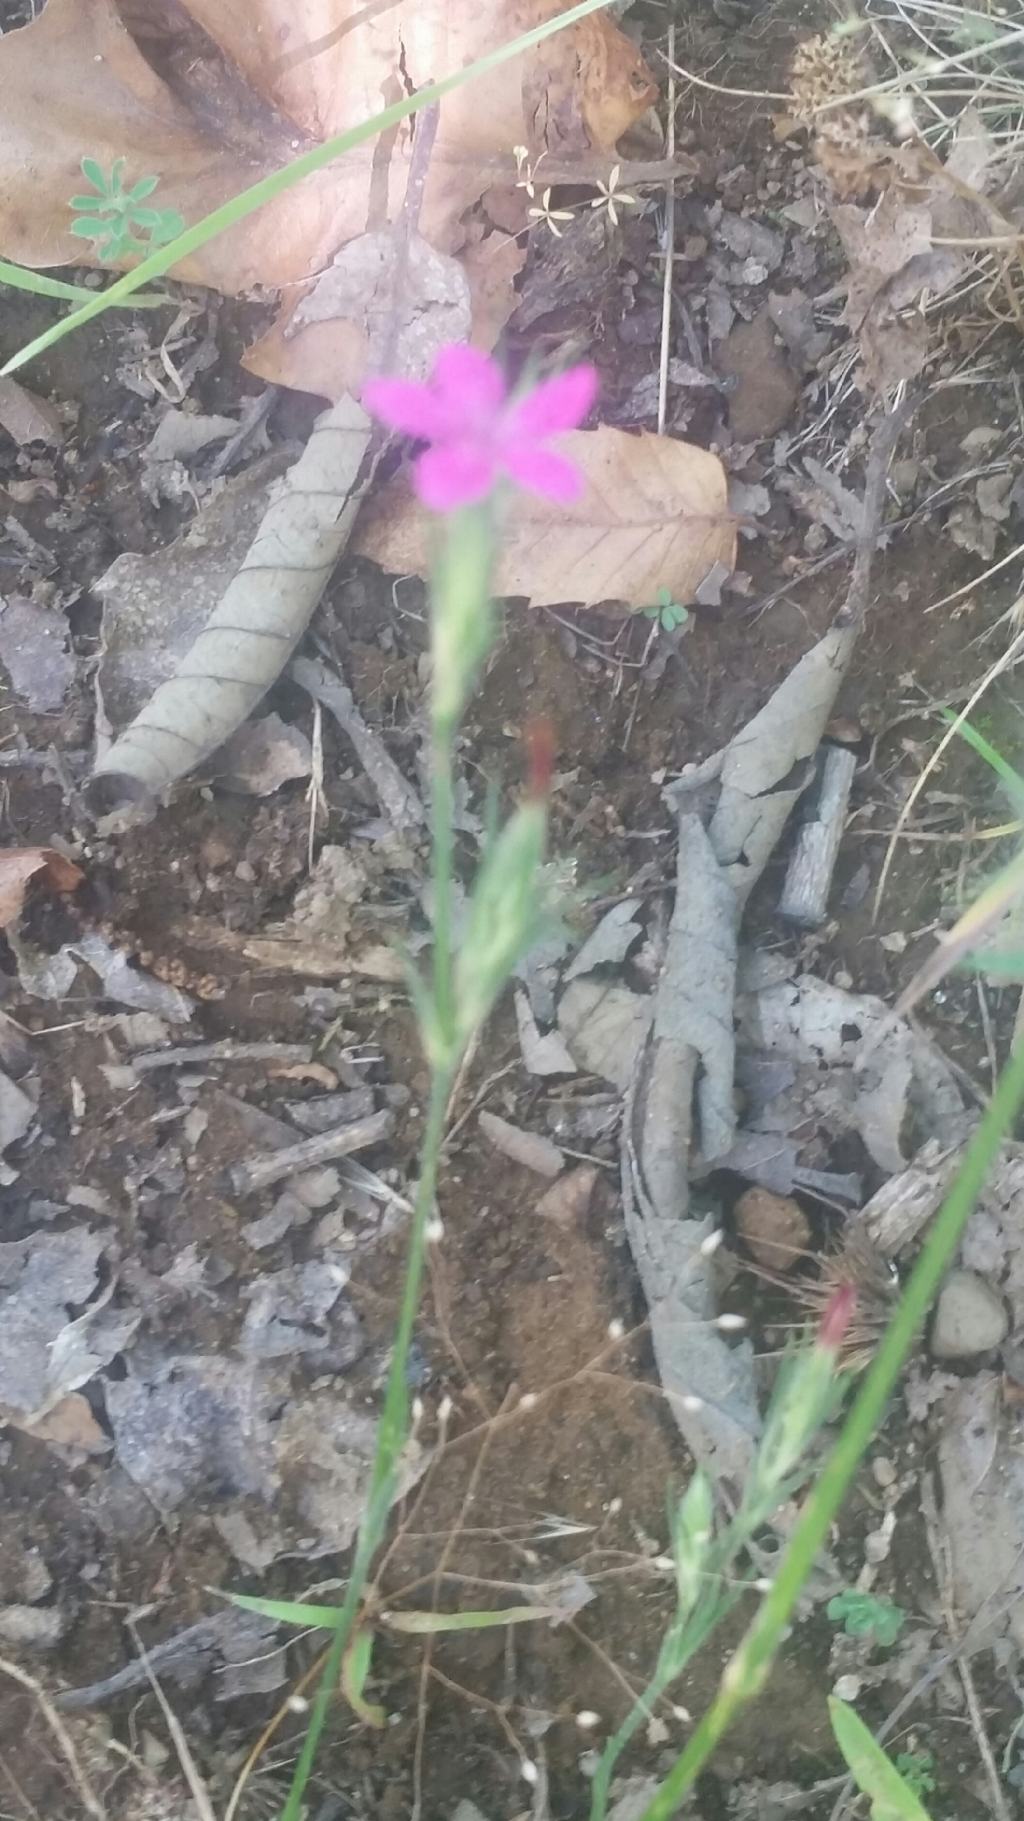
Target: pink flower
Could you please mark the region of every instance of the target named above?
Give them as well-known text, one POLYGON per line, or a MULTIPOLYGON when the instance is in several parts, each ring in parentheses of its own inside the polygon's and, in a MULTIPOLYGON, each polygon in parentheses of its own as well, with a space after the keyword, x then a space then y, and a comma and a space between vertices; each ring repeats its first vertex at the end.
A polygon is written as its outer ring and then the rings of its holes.
POLYGON ((497 361, 470 346, 452 345, 439 351, 430 382, 425 385, 387 377, 368 381, 363 390, 363 406, 393 429, 431 445, 414 462, 414 487, 420 499, 430 509, 443 513, 484 500, 502 476, 561 505, 578 498, 584 482, 576 466, 548 446, 552 436, 579 426, 597 396, 597 374, 591 365, 579 365, 544 381, 523 395, 510 397, 497 361))

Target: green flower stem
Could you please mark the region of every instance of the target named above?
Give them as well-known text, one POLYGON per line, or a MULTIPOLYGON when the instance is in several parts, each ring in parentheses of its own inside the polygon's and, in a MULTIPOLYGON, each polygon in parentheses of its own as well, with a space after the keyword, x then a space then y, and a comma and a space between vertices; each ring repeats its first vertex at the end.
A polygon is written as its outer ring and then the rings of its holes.
POLYGON ((332 137, 242 191, 150 255, 82 307, 22 347, 0 371, 3 376, 15 371, 60 339, 135 292, 140 286, 172 270, 179 262, 311 174, 433 104, 471 80, 489 72, 570 25, 606 6, 610 0, 579 0, 576 5, 525 32, 450 75, 426 85, 357 126, 332 137))
POLYGON ((980 1193, 999 1146, 1024 1101, 1024 1043, 1010 1057, 991 1102, 972 1139, 959 1172, 936 1219, 876 1357, 847 1416, 837 1442, 807 1500, 771 1588, 722 1678, 715 1698, 670 1773, 642 1815, 641 1821, 669 1821, 744 1704, 761 1689, 802 1589, 879 1422, 900 1371, 980 1193))
POLYGON ((431 728, 433 972, 420 1004, 421 1031, 430 1069, 429 1100, 420 1153, 420 1175, 411 1218, 404 1283, 367 1501, 356 1544, 348 1585, 311 1707, 306 1731, 281 1821, 300 1821, 304 1798, 332 1700, 337 1692, 377 1550, 385 1537, 397 1484, 400 1458, 409 1433, 408 1360, 420 1298, 429 1225, 434 1216, 440 1156, 448 1104, 461 1057, 472 1034, 459 1019, 453 984, 454 772, 456 733, 489 642, 492 624, 488 588, 493 551, 493 526, 487 506, 454 515, 444 523, 431 589, 431 728))
POLYGON ((433 934, 432 985, 435 1038, 441 1057, 459 1045, 453 982, 453 896, 455 855, 454 790, 455 743, 459 724, 492 639, 493 621, 489 592, 494 546, 494 527, 490 507, 486 504, 456 512, 443 522, 432 578, 431 648, 431 692, 432 920, 433 934))
MULTIPOLYGON (((51 278, 32 269, 0 259, 0 284, 42 296, 77 302, 93 302, 98 294, 87 288, 51 278)), ((126 308, 152 308, 174 306, 175 300, 171 295, 135 294, 130 304, 119 306, 126 308)))
POLYGON ((432 743, 431 780, 432 806, 432 922, 433 938, 432 961, 432 987, 437 1034, 444 1050, 449 1052, 455 1043, 455 1016, 452 980, 453 956, 453 930, 452 917, 455 832, 454 827, 454 767, 452 738, 442 729, 436 729, 432 743))
POLYGON ((378 1429, 376 1452, 366 1508, 357 1541, 345 1598, 310 1710, 306 1731, 281 1821, 301 1821, 303 1802, 331 1702, 339 1687, 344 1658, 371 1571, 374 1556, 384 1537, 395 1490, 399 1460, 409 1429, 408 1359, 420 1294, 427 1240, 427 1229, 434 1212, 439 1158, 454 1068, 435 1065, 431 1073, 430 1095, 421 1151, 421 1172, 413 1209, 401 1306, 394 1341, 383 1410, 378 1429))

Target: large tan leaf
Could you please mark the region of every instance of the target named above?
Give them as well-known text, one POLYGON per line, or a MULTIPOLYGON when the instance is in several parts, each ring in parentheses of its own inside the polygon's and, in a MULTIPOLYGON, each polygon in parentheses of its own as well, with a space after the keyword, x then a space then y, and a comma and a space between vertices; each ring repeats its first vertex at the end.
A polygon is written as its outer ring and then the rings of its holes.
MULTIPOLYGON (((92 244, 72 236, 69 198, 84 188, 78 161, 87 153, 107 169, 124 156, 126 183, 157 175, 156 206, 176 209, 189 225, 312 143, 365 120, 413 88, 456 70, 564 7, 564 0, 264 0, 49 0, 37 21, 0 39, 0 255, 34 266, 89 263, 92 244)), ((513 145, 558 151, 561 164, 581 153, 611 152, 618 137, 643 114, 656 92, 634 44, 600 13, 444 99, 419 215, 418 230, 440 253, 457 252, 482 236, 477 206, 487 190, 514 182, 513 145)), ((404 197, 416 125, 409 122, 338 160, 184 261, 175 274, 238 295, 260 286, 287 286, 290 311, 298 284, 323 270, 346 242, 395 222, 404 197)), ((322 324, 296 335, 280 334, 253 364, 268 378, 337 395, 322 324)), ((483 262, 493 281, 473 320, 481 341, 494 337, 497 296, 493 273, 511 269, 508 258, 483 262)), ((526 193, 513 191, 522 214, 525 226, 526 193)))
MULTIPOLYGON (((574 506, 555 505, 521 492, 513 497, 503 523, 495 585, 498 595, 527 597, 534 607, 576 601, 588 606, 614 599, 638 608, 654 603, 662 586, 679 602, 689 601, 716 561, 732 566, 735 551, 735 522, 727 507, 726 475, 717 457, 682 441, 646 433, 636 436, 604 426, 592 432, 573 432, 559 439, 559 448, 581 468, 587 483, 583 496, 574 506)), ((352 547, 394 573, 427 573, 437 522, 416 500, 403 474, 381 489, 360 518, 352 547)))

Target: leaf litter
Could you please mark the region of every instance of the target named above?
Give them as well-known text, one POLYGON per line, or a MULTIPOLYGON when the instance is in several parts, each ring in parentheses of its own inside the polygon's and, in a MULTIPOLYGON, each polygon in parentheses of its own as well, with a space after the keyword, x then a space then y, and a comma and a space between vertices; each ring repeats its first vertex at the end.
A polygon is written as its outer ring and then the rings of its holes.
MULTIPOLYGON (((361 21, 355 5, 337 9, 313 56, 298 46, 280 56, 269 48, 292 37, 295 9, 281 0, 257 0, 253 7, 185 0, 172 16, 163 7, 118 5, 115 0, 52 0, 38 20, 0 44, 0 80, 9 99, 0 146, 0 243, 7 257, 29 265, 73 264, 96 256, 92 247, 72 237, 69 204, 83 144, 104 170, 123 156, 129 180, 141 172, 158 177, 157 201, 193 222, 293 156, 295 132, 314 141, 362 123, 393 97, 466 64, 523 28, 507 0, 490 0, 469 10, 444 0, 392 6, 378 21, 361 21), (154 67, 170 48, 203 79, 184 86, 154 67), (40 71, 51 89, 51 106, 37 92, 40 71), (248 119, 236 104, 249 91, 248 119)), ((490 188, 501 188, 519 202, 519 219, 505 233, 526 227, 526 195, 516 191, 512 146, 532 139, 535 154, 556 149, 564 162, 598 149, 607 154, 650 104, 656 90, 634 44, 600 12, 529 53, 524 68, 508 63, 444 99, 437 148, 423 196, 420 231, 435 258, 462 252, 487 219, 480 206, 490 188)), ((250 366, 270 380, 335 396, 336 340, 320 344, 315 370, 297 357, 304 337, 293 326, 297 286, 329 271, 340 250, 397 219, 413 164, 416 127, 409 121, 389 137, 382 159, 372 144, 354 150, 180 263, 180 278, 240 296, 257 287, 287 287, 284 323, 292 330, 250 357, 250 366)), ((342 386, 362 375, 352 353, 367 352, 365 301, 368 291, 349 255, 349 291, 335 300, 351 346, 342 386), (345 316, 354 289, 358 310, 345 316)), ((467 261, 466 279, 484 289, 482 317, 491 316, 483 267, 467 261)), ((552 0, 536 17, 551 17, 561 9, 552 0)))
MULTIPOLYGON (((625 1091, 631 1087, 641 1057, 645 1058, 641 1087, 633 1107, 633 1132, 646 1123, 636 1101, 644 1102, 651 1081, 655 1084, 654 1106, 662 1073, 667 1081, 682 1079, 694 1090, 689 1097, 692 1119, 684 1118, 684 1143, 690 1154, 682 1166, 696 1175, 709 1152, 710 1161, 736 1160, 736 1148, 744 1138, 778 1139, 778 1128, 795 1118, 795 1108, 814 1117, 822 1145, 827 1152, 852 1104, 852 1118, 877 1166, 897 1171, 892 1184, 909 1175, 927 1153, 913 1152, 922 1131, 919 1114, 916 1048, 901 1029, 894 1034, 889 1063, 883 1060, 875 1090, 869 1086, 869 1072, 858 1066, 857 1044, 842 1036, 843 1023, 874 1027, 878 1006, 853 994, 837 994, 826 1010, 821 1007, 817 981, 808 973, 790 972, 783 981, 766 982, 750 995, 786 1029, 781 1040, 766 1039, 764 1027, 740 1026, 738 1055, 731 1064, 720 1052, 727 1032, 718 1010, 725 1001, 719 976, 739 969, 742 976, 751 957, 737 946, 735 953, 709 956, 706 940, 697 958, 708 965, 708 986, 716 988, 707 1002, 689 1006, 682 1021, 673 1007, 693 983, 680 974, 673 957, 655 1001, 661 1010, 665 1057, 648 1057, 647 1044, 658 1034, 657 1014, 650 1038, 651 997, 619 983, 617 969, 634 984, 641 975, 629 958, 645 925, 634 916, 633 901, 626 900, 595 932, 596 946, 570 965, 572 989, 586 987, 594 1005, 606 1003, 610 991, 623 996, 619 1003, 626 1013, 624 1041, 609 1071, 625 1091), (754 1102, 747 1092, 746 1081, 756 1078, 766 1082, 769 1069, 777 1066, 790 1040, 795 1050, 785 1055, 785 1080, 776 1072, 774 1094, 764 1093, 756 1104, 765 1117, 766 1130, 754 1132, 748 1115, 754 1102), (731 1096, 723 1090, 732 1068, 744 1085, 744 1127, 731 1134, 731 1096), (808 1055, 817 1058, 818 1074, 825 1073, 830 1091, 815 1100, 810 1079, 801 1080, 800 1063, 808 1055), (680 1048, 695 1048, 700 1061, 688 1075, 689 1062, 677 1053, 680 1048), (792 1031, 778 1014, 780 998, 785 1001, 798 1029, 792 1031), (692 1041, 679 1042, 679 1023, 692 1041), (715 1152, 729 1138, 732 1147, 715 1152), (904 1166, 907 1154, 914 1154, 909 1168, 904 1166)), ((718 822, 716 836, 722 851, 713 853, 720 871, 731 872, 730 885, 744 898, 742 871, 753 854, 757 865, 771 849, 776 810, 788 811, 799 799, 803 765, 817 744, 804 727, 790 746, 785 746, 789 703, 784 701, 774 726, 768 726, 759 759, 767 760, 759 780, 756 763, 745 769, 741 753, 733 752, 731 766, 719 765, 719 781, 725 776, 737 793, 718 822), (762 803, 758 799, 776 794, 776 788, 787 804, 762 803), (797 776, 786 770, 787 753, 797 776)), ((286 1526, 275 1531, 277 1490, 272 1484, 267 1498, 273 1509, 268 1523, 268 1503, 260 1493, 241 1492, 228 1501, 230 1509, 219 1514, 224 1536, 231 1535, 239 1546, 239 1558, 259 1572, 272 1557, 286 1526)), ((323 1321, 344 1297, 341 1287, 334 1305, 322 1306, 328 1290, 320 1278, 310 1286, 297 1283, 292 1266, 267 1275, 288 1279, 278 1287, 284 1312, 280 1324, 271 1313, 264 1329, 281 1340, 282 1353, 271 1357, 282 1361, 292 1355, 284 1344, 291 1330, 300 1329, 303 1339, 322 1339, 323 1321)), ((578 1051, 575 1060, 557 1028, 545 1035, 542 1027, 551 1021, 548 1013, 522 1015, 523 995, 517 1004, 521 1042, 527 1061, 563 1062, 565 1068, 552 1067, 551 1073, 567 1073, 572 1066, 590 1067, 593 1053, 586 1049, 587 1017, 571 1017, 571 1047, 578 1051)), ((815 505, 805 504, 843 543, 857 541, 857 496, 831 478, 830 471, 811 457, 803 458, 803 470, 820 490, 815 505)), ((631 1142, 641 1193, 653 1207, 677 1182, 680 1165, 658 1120, 652 1118, 653 1146, 645 1155, 634 1137, 631 1142), (650 1169, 651 1183, 647 1181, 644 1164, 650 1169)), ((720 1469, 732 1450, 739 1459, 746 1442, 734 1433, 739 1402, 730 1386, 702 1423, 692 1425, 696 1448, 710 1445, 710 1456, 720 1469)), ((538 1202, 538 1209, 567 1230, 586 1208, 596 1179, 592 1165, 559 1177, 538 1202)), ((690 815, 695 825, 684 837, 696 847, 707 845, 725 793, 720 782, 708 777, 671 803, 679 816, 690 815), (715 807, 706 813, 705 788, 717 793, 715 807)), ((687 1295, 694 1294, 693 1306, 713 1310, 717 1306, 714 1285, 708 1300, 707 1284, 700 1280, 701 1265, 693 1256, 695 1239, 708 1225, 689 1218, 682 1223, 689 1230, 682 1236, 690 1249, 683 1262, 695 1272, 696 1284, 683 1279, 687 1295)), ((793 1142, 789 1182, 825 1185, 829 1172, 814 1168, 823 1161, 813 1140, 804 1147, 793 1142)), ((995 1259, 1006 1256, 1006 1238, 993 1215, 985 1238, 976 1234, 979 1261, 988 1272, 996 1270, 995 1259)), ((694 599, 714 602, 728 565, 719 560, 698 584, 694 599)), ((739 262, 759 257, 768 270, 775 269, 773 248, 742 244, 730 248, 739 262)), ((694 869, 701 888, 714 892, 719 881, 710 866, 704 874, 705 853, 694 869)), ((688 1368, 697 1360, 705 1383, 714 1389, 714 1373, 723 1363, 706 1364, 692 1348, 688 1368)), ((309 351, 311 331, 323 327, 306 318, 295 337, 309 351)), ((153 1361, 136 1349, 135 1370, 143 1377, 153 1361)), ((985 496, 996 508, 986 516, 999 523, 1000 493, 985 496)), ((743 1351, 726 1346, 738 1372, 743 1351)), ((691 944, 707 934, 700 926, 688 933, 691 944)), ((576 1010, 564 991, 559 1008, 559 1024, 563 1006, 576 1010)), ((230 774, 227 768, 217 776, 218 785, 227 784, 230 774)), ((289 1511, 289 1525, 296 1525, 303 1514, 289 1511)), ((73 1392, 66 1401, 69 1417, 74 1417, 73 1392)), ((699 892, 686 915, 699 911, 699 892)), ((925 1100, 936 1085, 924 1083, 925 1100)), ((365 320, 360 327, 368 342, 370 337, 365 320)), ((153 1485, 159 1484, 160 1472, 153 1468, 153 1485)), ((611 1058, 615 1045, 609 1045, 603 1055, 611 1058)), ((329 892, 329 879, 318 882, 329 892)), ((211 1460, 217 1451, 214 1443, 209 1450, 211 1460)), ((316 1345, 311 1350, 314 1357, 321 1351, 316 1345)), ((659 1340, 666 1346, 664 1329, 659 1340)))

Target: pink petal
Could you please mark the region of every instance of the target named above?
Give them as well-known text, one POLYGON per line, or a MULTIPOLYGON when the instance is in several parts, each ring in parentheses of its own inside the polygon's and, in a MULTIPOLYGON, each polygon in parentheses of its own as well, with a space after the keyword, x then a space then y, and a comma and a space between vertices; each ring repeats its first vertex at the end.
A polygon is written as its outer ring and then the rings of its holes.
POLYGON ((465 441, 442 444, 426 451, 414 462, 413 473, 414 488, 421 502, 433 511, 445 513, 480 502, 492 490, 497 476, 497 464, 492 454, 473 443, 465 441))
POLYGON ((429 440, 446 435, 449 428, 449 415, 443 403, 430 387, 394 378, 367 379, 362 391, 362 403, 365 410, 392 428, 407 436, 429 440))
POLYGON ((486 423, 495 419, 506 395, 505 379, 496 361, 479 350, 464 344, 455 344, 442 349, 436 359, 432 381, 449 414, 449 421, 465 423, 468 417, 477 423, 486 423))
POLYGON ((502 448, 500 456, 501 465, 520 485, 558 504, 570 504, 580 497, 584 487, 584 478, 574 463, 553 452, 526 442, 518 442, 502 448))
POLYGON ((577 428, 586 416, 597 395, 599 381, 596 370, 590 364, 582 364, 544 381, 520 401, 510 407, 506 421, 507 430, 517 438, 545 437, 558 432, 577 428))

